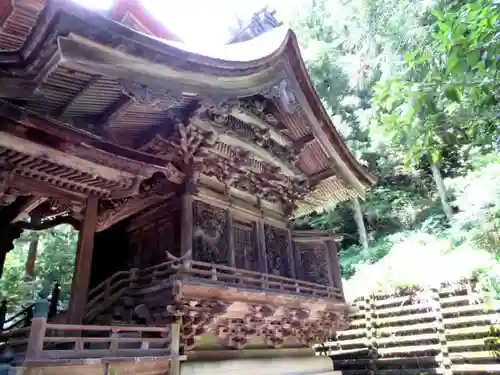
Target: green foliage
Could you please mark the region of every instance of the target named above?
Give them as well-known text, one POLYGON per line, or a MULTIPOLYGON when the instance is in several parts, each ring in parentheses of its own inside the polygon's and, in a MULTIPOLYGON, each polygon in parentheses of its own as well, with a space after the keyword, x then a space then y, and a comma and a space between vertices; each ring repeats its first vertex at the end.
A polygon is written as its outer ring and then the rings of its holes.
POLYGON ((77 238, 77 233, 69 226, 63 225, 53 229, 40 232, 35 270, 37 278, 34 282, 25 282, 25 269, 30 241, 30 231, 25 231, 15 243, 15 248, 7 255, 3 273, 0 283, 0 287, 2 298, 7 299, 9 312, 18 311, 20 307, 30 302, 38 296, 48 296, 57 281, 61 286, 61 303, 64 307, 69 300, 69 292, 72 280, 77 238))
MULTIPOLYGON (((351 203, 344 203, 325 213, 306 218, 299 225, 334 231, 345 236, 341 246, 341 266, 343 278, 352 278, 360 268, 375 266, 377 262, 390 256, 404 239, 427 236, 424 242, 445 252, 452 249, 477 251, 499 257, 500 223, 498 166, 500 162, 497 149, 500 132, 498 70, 500 59, 499 5, 490 0, 467 1, 463 0, 410 1, 402 0, 303 0, 293 11, 278 9, 279 14, 289 14, 288 21, 297 33, 310 74, 318 92, 353 153, 378 179, 377 186, 370 191, 361 206, 370 241, 370 249, 366 254, 360 246, 351 203), (447 220, 443 210, 449 201, 453 209, 451 220, 447 220), (438 178, 444 178, 446 191, 438 186, 438 178), (439 175, 432 173, 432 164, 439 175)), ((407 246, 418 246, 410 240, 407 246)))

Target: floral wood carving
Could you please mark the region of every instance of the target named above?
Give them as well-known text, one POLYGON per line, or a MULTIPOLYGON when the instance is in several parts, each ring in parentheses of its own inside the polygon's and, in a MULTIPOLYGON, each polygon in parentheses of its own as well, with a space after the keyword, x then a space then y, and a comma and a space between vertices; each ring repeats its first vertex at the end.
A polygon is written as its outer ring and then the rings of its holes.
POLYGON ((226 228, 226 216, 224 210, 217 208, 200 201, 194 203, 194 229, 193 234, 194 248, 194 252, 193 256, 195 260, 209 263, 228 264, 228 255, 226 238, 224 236, 226 228))
POLYGON ((122 93, 133 99, 136 103, 149 106, 156 109, 165 110, 176 106, 180 104, 180 100, 165 90, 155 90, 148 86, 129 81, 124 81, 120 81, 122 93))
POLYGON ((185 124, 179 121, 176 124, 175 130, 172 136, 170 136, 168 142, 174 158, 177 162, 186 166, 192 166, 194 171, 202 171, 204 168, 204 161, 209 155, 209 151, 215 144, 217 139, 217 135, 215 132, 205 131, 196 127, 192 124, 185 124))
POLYGON ((275 98, 279 100, 285 111, 292 114, 297 110, 298 104, 296 96, 294 92, 290 87, 288 80, 283 80, 269 89, 265 90, 262 94, 268 98, 275 98))
MULTIPOLYGON (((219 133, 234 134, 240 138, 266 150, 272 155, 284 163, 290 163, 292 167, 296 167, 302 150, 297 148, 292 145, 288 146, 284 146, 276 142, 271 136, 270 128, 262 128, 253 124, 249 124, 229 115, 215 115, 207 110, 201 117, 207 120, 219 133)), ((263 116, 267 118, 272 115, 268 115, 263 116)), ((248 105, 247 107, 254 108, 248 105)))
POLYGON ((250 163, 249 153, 241 149, 235 148, 231 150, 230 155, 226 158, 218 155, 206 160, 204 173, 211 177, 215 177, 229 186, 231 186, 246 179, 247 178, 248 170, 250 163))

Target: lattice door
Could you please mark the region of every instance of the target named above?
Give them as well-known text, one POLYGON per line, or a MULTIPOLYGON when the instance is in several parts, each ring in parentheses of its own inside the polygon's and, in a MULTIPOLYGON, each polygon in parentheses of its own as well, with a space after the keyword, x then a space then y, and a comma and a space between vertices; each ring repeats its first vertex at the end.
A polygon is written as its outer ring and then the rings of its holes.
POLYGON ((235 258, 236 268, 251 270, 257 271, 259 269, 258 262, 258 257, 254 232, 252 226, 234 221, 233 225, 234 237, 235 258))
POLYGON ((267 270, 269 274, 279 275, 286 277, 291 277, 291 261, 288 250, 288 234, 286 230, 280 229, 269 225, 265 225, 265 232, 267 264, 267 270))

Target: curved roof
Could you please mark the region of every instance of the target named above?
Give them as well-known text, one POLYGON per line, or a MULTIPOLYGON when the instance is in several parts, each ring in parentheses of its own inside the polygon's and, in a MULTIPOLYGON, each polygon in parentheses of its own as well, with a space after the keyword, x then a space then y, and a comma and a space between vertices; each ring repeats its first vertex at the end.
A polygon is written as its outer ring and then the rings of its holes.
POLYGON ((276 130, 277 144, 285 137, 290 147, 302 147, 297 166, 311 182, 315 189, 299 203, 298 215, 306 214, 320 207, 356 196, 363 196, 366 188, 375 182, 374 178, 356 161, 332 123, 311 83, 294 32, 282 26, 248 41, 202 50, 195 50, 177 41, 169 41, 140 32, 73 3, 56 1, 48 3, 32 25, 32 31, 18 50, 0 52, 0 67, 16 76, 35 77, 34 88, 30 95, 38 97, 35 105, 28 101, 28 109, 38 113, 48 113, 58 120, 64 121, 84 112, 87 118, 104 118, 121 147, 140 151, 143 145, 137 143, 153 130, 159 131, 164 127, 168 103, 176 101, 170 108, 196 100, 209 99, 216 102, 233 101, 264 96, 272 108, 273 124, 237 111, 231 114, 235 121, 252 122, 252 126, 268 126, 276 130), (123 100, 123 82, 130 83, 134 90, 142 91, 145 96, 140 99, 128 90, 129 100, 125 118, 117 119, 115 114, 105 114, 123 100), (77 72, 79 79, 60 81, 69 72, 77 72), (156 96, 153 107, 147 107, 150 96, 156 96), (100 98, 99 103, 89 99, 91 94, 100 98), (147 130, 140 121, 151 125, 147 130))

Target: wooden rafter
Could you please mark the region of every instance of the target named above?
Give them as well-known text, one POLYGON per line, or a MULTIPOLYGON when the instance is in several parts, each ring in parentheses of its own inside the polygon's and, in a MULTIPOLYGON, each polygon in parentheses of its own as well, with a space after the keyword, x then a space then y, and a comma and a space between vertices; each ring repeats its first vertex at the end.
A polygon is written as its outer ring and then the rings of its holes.
POLYGON ((60 118, 65 116, 65 114, 67 111, 76 100, 81 97, 98 81, 100 77, 96 76, 94 76, 85 84, 83 88, 79 91, 69 100, 63 105, 59 108, 58 108, 51 113, 52 117, 56 118, 60 118))

